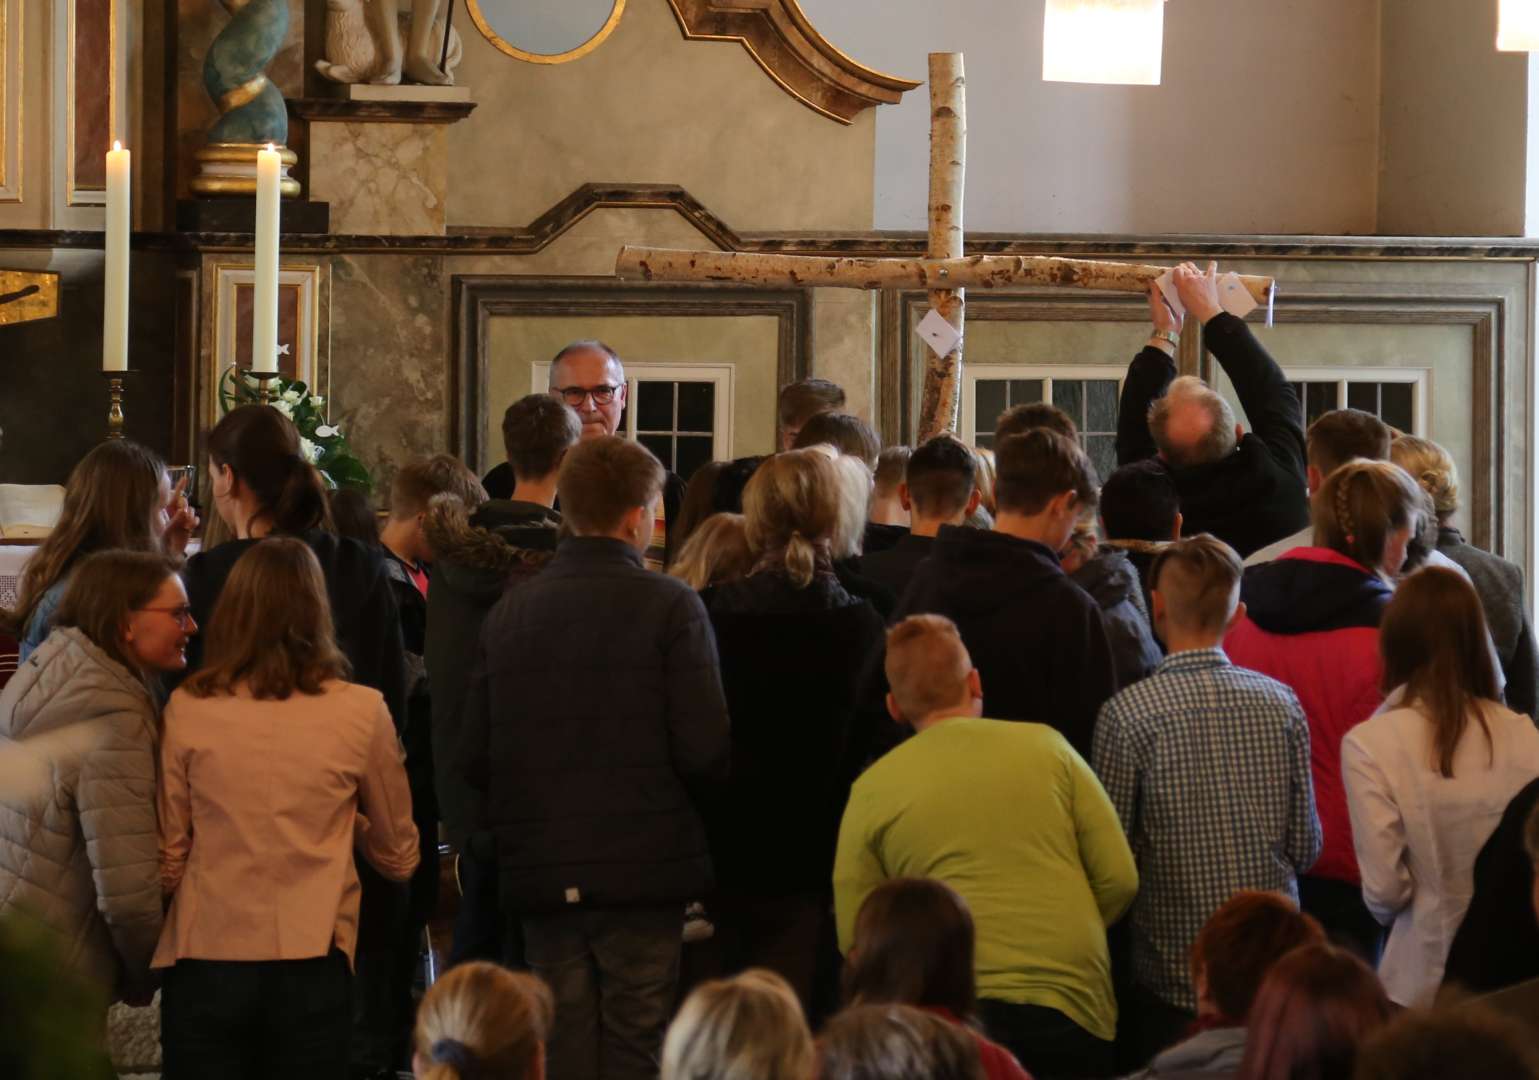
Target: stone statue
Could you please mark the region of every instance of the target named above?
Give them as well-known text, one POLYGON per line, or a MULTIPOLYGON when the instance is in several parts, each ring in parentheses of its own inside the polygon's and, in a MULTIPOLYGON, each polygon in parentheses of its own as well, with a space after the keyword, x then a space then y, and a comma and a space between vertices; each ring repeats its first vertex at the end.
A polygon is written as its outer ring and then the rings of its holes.
POLYGON ((462 59, 463 47, 458 31, 449 28, 448 53, 442 68, 439 61, 444 55, 445 20, 437 16, 441 0, 327 0, 325 59, 316 61, 316 68, 326 79, 345 84, 366 83, 394 85, 406 81, 429 85, 453 85, 453 72, 462 59))

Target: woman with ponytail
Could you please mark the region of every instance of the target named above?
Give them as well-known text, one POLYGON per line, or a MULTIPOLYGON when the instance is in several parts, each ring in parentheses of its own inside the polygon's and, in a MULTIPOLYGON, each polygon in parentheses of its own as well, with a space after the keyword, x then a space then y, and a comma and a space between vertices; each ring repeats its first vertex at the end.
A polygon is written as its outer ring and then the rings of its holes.
POLYGON ((1389 462, 1354 460, 1330 473, 1311 499, 1314 546, 1293 548, 1272 562, 1248 569, 1242 584, 1242 615, 1223 643, 1232 663, 1274 677, 1295 691, 1308 718, 1314 789, 1324 837, 1323 852, 1309 873, 1299 877, 1300 907, 1320 921, 1333 940, 1355 949, 1369 961, 1377 960, 1383 930, 1363 902, 1341 770, 1341 744, 1348 731, 1371 715, 1383 700, 1378 628, 1421 514, 1422 493, 1409 475, 1389 462))
MULTIPOLYGON (((398 727, 404 718, 406 671, 399 619, 380 555, 354 540, 341 538, 331 531, 325 486, 311 463, 302 454, 298 431, 291 422, 270 406, 246 405, 228 412, 208 434, 209 474, 216 512, 235 538, 190 558, 184 576, 193 613, 199 622, 206 622, 237 560, 259 540, 272 534, 300 538, 317 556, 325 578, 337 640, 351 667, 353 680, 382 692, 398 727)), ((189 671, 202 664, 202 646, 196 638, 189 654, 189 671)))
POLYGON ((553 1022, 554 1006, 550 991, 540 979, 486 962, 476 961, 457 965, 428 989, 418 1010, 414 1042, 413 1074, 419 1080, 542 1080, 545 1076, 545 1046, 553 1022))
POLYGON ((1391 928, 1379 974, 1392 1001, 1410 1007, 1430 1004, 1441 980, 1452 940, 1464 918, 1474 889, 1474 863, 1515 795, 1539 774, 1539 733, 1530 719, 1500 705, 1481 601, 1472 585, 1453 571, 1431 567, 1413 573, 1397 590, 1384 615, 1380 635, 1386 708, 1348 733, 1342 744, 1342 769, 1364 899, 1375 916, 1391 928))
POLYGON ((838 964, 831 929, 831 877, 838 827, 854 773, 854 732, 861 672, 883 640, 883 620, 869 603, 851 596, 834 575, 832 546, 839 528, 839 481, 834 462, 818 449, 788 451, 765 460, 748 483, 743 499, 747 538, 756 562, 748 577, 719 586, 709 602, 732 727, 732 779, 710 820, 718 896, 711 908, 725 973, 757 965, 777 972, 791 984, 812 1019, 836 998, 838 964))

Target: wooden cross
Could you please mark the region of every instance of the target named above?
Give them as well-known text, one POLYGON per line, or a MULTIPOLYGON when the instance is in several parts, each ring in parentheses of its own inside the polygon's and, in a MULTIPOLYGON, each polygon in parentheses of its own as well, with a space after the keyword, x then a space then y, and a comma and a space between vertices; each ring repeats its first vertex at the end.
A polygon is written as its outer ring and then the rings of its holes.
POLYGON ((37 272, 0 270, 0 326, 55 317, 58 311, 59 274, 52 272, 37 272))
MULTIPOLYGON (((931 306, 959 332, 964 328, 964 289, 1030 284, 1142 293, 1169 267, 1045 257, 1005 256, 963 256, 963 196, 966 148, 965 87, 962 53, 935 53, 928 56, 931 115, 927 258, 826 257, 685 250, 624 246, 618 255, 615 274, 623 279, 683 282, 732 282, 769 287, 926 288, 931 306)), ((918 442, 957 428, 963 344, 943 355, 927 349, 918 442)), ((1270 277, 1240 276, 1245 289, 1261 304, 1269 303, 1275 282, 1270 277)))

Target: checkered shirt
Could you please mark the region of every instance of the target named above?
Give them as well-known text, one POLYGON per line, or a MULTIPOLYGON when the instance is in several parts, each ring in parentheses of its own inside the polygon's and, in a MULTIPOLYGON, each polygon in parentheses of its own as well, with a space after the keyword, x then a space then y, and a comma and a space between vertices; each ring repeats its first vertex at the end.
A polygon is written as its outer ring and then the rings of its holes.
POLYGON ((1170 1004, 1194 1011, 1197 1003, 1189 966, 1189 951, 1204 922, 1239 889, 1281 892, 1297 901, 1296 873, 1309 869, 1321 850, 1322 835, 1313 795, 1308 727, 1302 707, 1289 687, 1262 674, 1233 666, 1220 647, 1180 652, 1167 657, 1150 677, 1120 692, 1102 707, 1094 738, 1092 764, 1118 811, 1138 864, 1141 888, 1130 912, 1133 972, 1137 982, 1170 1004))

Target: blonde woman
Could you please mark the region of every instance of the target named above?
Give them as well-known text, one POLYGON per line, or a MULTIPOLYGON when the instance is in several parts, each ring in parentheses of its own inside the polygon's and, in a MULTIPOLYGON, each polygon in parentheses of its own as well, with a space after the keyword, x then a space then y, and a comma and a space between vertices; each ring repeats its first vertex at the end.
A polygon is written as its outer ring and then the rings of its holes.
POLYGON ((661 1080, 810 1080, 814 1071, 814 1052, 810 1033, 796 995, 781 977, 765 969, 751 969, 733 978, 704 983, 691 993, 670 1026, 662 1049, 661 1080))
POLYGON ((538 978, 480 960, 457 965, 428 989, 418 1009, 414 1038, 413 1075, 420 1080, 544 1080, 546 1073, 545 1047, 554 1017, 554 1003, 549 989, 538 978))
POLYGON ((1532 717, 1539 708, 1539 649, 1526 605, 1523 571, 1518 565, 1468 543, 1453 522, 1461 503, 1457 467, 1446 449, 1432 441, 1413 436, 1399 436, 1391 443, 1391 460, 1410 474, 1432 499, 1437 521, 1436 550, 1465 571, 1479 596, 1505 682, 1504 697, 1508 707, 1532 717))
POLYGON ((173 695, 165 713, 159 797, 160 877, 171 902, 152 966, 163 969, 162 1032, 166 1080, 197 1077, 339 1076, 346 1071, 351 1020, 350 968, 357 936, 360 885, 354 862, 355 847, 386 879, 405 881, 419 863, 418 840, 398 739, 382 695, 344 680, 349 668, 336 642, 321 565, 302 539, 273 537, 254 544, 235 562, 210 620, 204 666, 173 695))
POLYGON ((883 619, 869 603, 850 594, 834 571, 834 547, 841 520, 839 464, 820 449, 787 451, 763 462, 744 492, 747 537, 756 553, 755 570, 744 579, 717 587, 709 604, 732 727, 732 779, 710 819, 718 895, 712 909, 727 971, 762 965, 787 978, 810 1016, 814 986, 833 979, 838 963, 829 946, 832 863, 839 822, 863 743, 856 726, 860 674, 882 639, 883 619))
POLYGON ((670 575, 687 583, 698 592, 744 577, 754 566, 754 554, 747 537, 744 515, 731 513, 714 513, 696 526, 681 546, 668 571, 670 575))
POLYGON ((1229 632, 1223 645, 1233 663, 1276 678, 1296 692, 1308 720, 1314 788, 1324 839, 1323 852, 1309 873, 1299 876, 1300 908, 1317 918, 1334 940, 1347 943, 1371 961, 1377 957, 1383 931, 1363 903, 1341 772, 1341 742, 1348 731, 1372 714, 1382 702, 1379 625, 1418 522, 1422 494, 1409 475, 1389 462, 1356 460, 1334 470, 1315 493, 1311 506, 1315 545, 1291 549, 1272 562, 1248 570, 1241 585, 1244 614, 1229 632))

